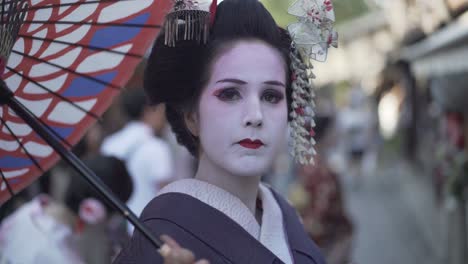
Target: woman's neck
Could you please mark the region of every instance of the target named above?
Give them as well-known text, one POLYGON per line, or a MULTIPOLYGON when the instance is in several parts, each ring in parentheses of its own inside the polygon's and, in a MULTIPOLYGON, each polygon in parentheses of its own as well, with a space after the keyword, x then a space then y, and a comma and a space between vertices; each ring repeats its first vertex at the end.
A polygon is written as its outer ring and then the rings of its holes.
POLYGON ((195 175, 196 179, 207 182, 225 190, 240 199, 255 216, 256 202, 261 175, 244 176, 234 175, 208 161, 203 154, 200 158, 198 169, 195 175))

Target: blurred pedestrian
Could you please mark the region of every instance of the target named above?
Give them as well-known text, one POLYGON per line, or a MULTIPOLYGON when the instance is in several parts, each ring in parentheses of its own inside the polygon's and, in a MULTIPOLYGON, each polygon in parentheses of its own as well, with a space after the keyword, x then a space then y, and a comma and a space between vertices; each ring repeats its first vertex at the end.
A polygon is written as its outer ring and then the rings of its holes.
MULTIPOLYGON (((25 204, 3 221, 0 227, 0 263, 19 264, 42 263, 59 264, 68 263, 72 264, 81 263, 110 263, 113 249, 109 237, 107 226, 110 216, 116 211, 104 202, 99 194, 79 175, 73 175, 67 189, 64 203, 55 201, 47 195, 42 194, 25 204), (93 239, 83 235, 90 230, 93 235, 93 239)), ((84 163, 124 202, 129 198, 132 190, 132 182, 123 162, 113 157, 95 156, 84 159, 84 163)))
POLYGON ((298 172, 299 179, 297 183, 292 185, 290 199, 298 210, 302 218, 305 229, 322 250, 329 264, 334 264, 349 263, 351 259, 351 246, 353 230, 352 224, 345 209, 342 190, 339 177, 328 165, 327 154, 329 150, 332 133, 329 133, 333 125, 334 120, 332 116, 322 116, 318 115, 315 119, 317 124, 314 129, 316 142, 316 149, 318 154, 314 164, 299 167, 298 172))
POLYGON ((341 110, 337 118, 337 123, 340 134, 341 142, 344 146, 345 154, 347 158, 347 175, 343 175, 348 177, 353 187, 358 189, 364 179, 373 169, 375 165, 375 151, 374 153, 376 143, 375 128, 376 119, 370 106, 367 97, 362 89, 358 86, 351 89, 349 96, 349 101, 347 107, 341 110))
MULTIPOLYGON (((154 107, 147 104, 145 95, 143 90, 131 90, 121 94, 122 105, 130 121, 129 123, 120 130, 104 139, 103 143, 101 147, 101 152, 106 155, 112 155, 124 160, 134 183, 134 190, 127 204, 136 215, 140 215, 144 207, 149 201, 155 197, 160 188, 170 182, 173 176, 173 167, 171 150, 168 144, 163 140, 157 136, 162 130, 165 124, 164 105, 154 107)), ((129 223, 129 233, 134 229, 129 223)))

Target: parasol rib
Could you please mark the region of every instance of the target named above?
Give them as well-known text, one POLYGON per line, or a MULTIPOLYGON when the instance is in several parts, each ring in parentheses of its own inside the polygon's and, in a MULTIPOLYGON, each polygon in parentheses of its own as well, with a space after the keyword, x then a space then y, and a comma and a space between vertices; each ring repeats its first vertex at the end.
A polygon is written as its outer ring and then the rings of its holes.
POLYGON ((78 2, 71 3, 55 4, 41 5, 39 4, 32 7, 26 9, 26 11, 32 11, 44 9, 54 8, 68 6, 80 5, 93 4, 109 2, 110 3, 117 2, 134 1, 136 0, 94 0, 96 1, 78 2))
POLYGON ((63 21, 43 20, 24 20, 23 23, 26 24, 42 24, 40 25, 46 24, 61 25, 59 24, 74 25, 89 25, 93 26, 112 27, 132 27, 145 28, 160 29, 161 25, 139 24, 135 24, 109 23, 90 22, 78 21, 63 21))
POLYGON ((79 110, 92 117, 99 121, 103 121, 102 120, 99 116, 94 113, 90 111, 88 111, 74 102, 58 93, 51 90, 29 77, 17 71, 12 68, 7 66, 6 68, 12 72, 33 83, 42 89, 50 93, 66 102, 70 104, 79 110))
POLYGON ((28 113, 33 116, 44 126, 53 134, 62 142, 70 148, 74 147, 73 146, 61 136, 54 130, 49 126, 41 119, 32 112, 29 109, 19 102, 20 105, 25 108, 28 113))
POLYGON ((2 178, 3 182, 5 182, 6 187, 8 190, 12 198, 15 194, 12 189, 9 183, 1 169, 0 167, 0 174, 2 178))
POLYGON ((46 60, 35 57, 22 52, 19 52, 15 50, 12 50, 12 52, 21 56, 37 61, 47 64, 68 72, 79 76, 96 82, 102 84, 106 85, 111 88, 119 90, 123 89, 124 88, 98 79, 85 74, 80 73, 67 68, 50 62, 46 60))
POLYGON ((130 53, 123 52, 114 50, 110 50, 107 48, 103 48, 95 46, 79 44, 80 43, 74 43, 62 41, 60 41, 53 39, 37 37, 26 35, 19 34, 18 36, 23 38, 37 40, 53 43, 57 43, 76 47, 82 47, 88 49, 100 51, 104 51, 110 53, 127 56, 132 57, 139 58, 139 59, 143 57, 143 55, 141 55, 130 53))
POLYGON ((13 136, 16 142, 19 144, 21 148, 31 160, 38 169, 43 173, 45 172, 43 169, 35 159, 24 146, 17 136, 16 136, 8 125, 1 116, 0 119, 0 120, 7 129, 11 136, 13 136))
POLYGON ((45 124, 43 120, 39 118, 32 112, 30 110, 20 103, 26 110, 27 112, 33 116, 43 125, 62 142, 66 144, 68 147, 72 148, 72 145, 69 143, 64 139, 55 131, 46 124, 45 124))
POLYGON ((55 136, 68 147, 71 148, 73 147, 72 144, 71 144, 67 141, 54 130, 49 126, 41 119, 39 118, 27 108, 25 109, 33 116, 44 126, 55 136))

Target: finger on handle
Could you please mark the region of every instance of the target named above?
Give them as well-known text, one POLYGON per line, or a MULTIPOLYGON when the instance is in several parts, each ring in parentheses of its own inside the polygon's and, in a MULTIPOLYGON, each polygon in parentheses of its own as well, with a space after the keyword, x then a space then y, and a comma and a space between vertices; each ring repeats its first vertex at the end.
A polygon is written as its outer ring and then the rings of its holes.
MULTIPOLYGON (((181 247, 180 246, 176 241, 169 236, 165 235, 161 235, 160 239, 166 243, 159 249, 159 253, 164 257, 166 261, 165 263, 194 263, 195 259, 195 257, 193 253, 189 250, 181 247)), ((206 264, 206 262, 202 262, 202 264, 206 264)))
POLYGON ((200 260, 194 263, 195 264, 210 264, 208 260, 203 259, 201 260, 200 260))
POLYGON ((172 248, 180 248, 180 245, 171 237, 167 235, 161 235, 160 239, 167 244, 172 248))

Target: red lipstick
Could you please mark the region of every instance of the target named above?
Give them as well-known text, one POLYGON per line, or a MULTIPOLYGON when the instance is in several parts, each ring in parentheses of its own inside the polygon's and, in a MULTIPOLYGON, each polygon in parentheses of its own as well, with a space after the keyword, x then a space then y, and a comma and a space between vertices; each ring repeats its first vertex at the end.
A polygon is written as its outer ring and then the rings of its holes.
POLYGON ((262 141, 258 140, 255 140, 253 141, 249 139, 244 139, 238 142, 241 146, 242 146, 246 148, 253 149, 257 149, 264 145, 262 141))

